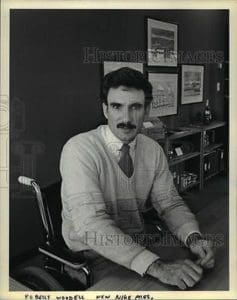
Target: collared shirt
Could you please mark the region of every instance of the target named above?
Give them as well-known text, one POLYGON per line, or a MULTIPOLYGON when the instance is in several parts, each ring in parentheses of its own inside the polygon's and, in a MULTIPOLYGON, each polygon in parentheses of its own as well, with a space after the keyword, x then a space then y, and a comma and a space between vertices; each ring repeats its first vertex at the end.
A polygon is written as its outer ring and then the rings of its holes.
MULTIPOLYGON (((115 136, 107 124, 102 127, 102 135, 109 150, 115 157, 118 162, 121 156, 121 150, 123 143, 122 141, 115 136)), ((129 151, 134 164, 136 145, 136 137, 133 141, 128 144, 130 146, 130 150, 129 151)))

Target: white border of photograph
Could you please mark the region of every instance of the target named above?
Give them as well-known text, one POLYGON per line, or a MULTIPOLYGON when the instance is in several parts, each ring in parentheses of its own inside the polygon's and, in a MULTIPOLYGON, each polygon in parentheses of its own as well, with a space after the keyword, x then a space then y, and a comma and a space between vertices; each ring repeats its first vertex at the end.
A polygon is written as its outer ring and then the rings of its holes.
POLYGON ((153 98, 149 114, 149 117, 158 117, 177 114, 177 98, 178 78, 178 74, 162 73, 148 73, 148 79, 153 87, 153 98))
POLYGON ((181 96, 181 104, 188 104, 202 102, 203 100, 203 94, 204 74, 204 66, 196 65, 182 65, 182 75, 181 96), (195 80, 190 80, 189 84, 186 79, 185 76, 185 72, 200 73, 200 76, 199 83, 195 82, 195 80), (186 91, 185 88, 185 84, 186 86, 186 91))
POLYGON ((110 72, 118 69, 124 67, 128 67, 134 69, 143 73, 143 63, 126 62, 108 61, 104 61, 103 72, 104 70, 104 75, 105 75, 110 72))
MULTIPOLYGON (((163 22, 153 19, 148 18, 147 21, 147 45, 148 59, 148 63, 147 61, 148 66, 171 66, 176 67, 177 65, 177 46, 178 40, 177 36, 178 26, 174 24, 163 22), (165 55, 166 51, 163 50, 165 49, 154 49, 151 38, 152 38, 152 28, 169 32, 173 32, 174 36, 173 41, 174 45, 173 46, 173 51, 167 52, 170 56, 171 57, 166 58, 165 55)), ((171 38, 163 36, 163 42, 168 42, 171 38)), ((156 37, 159 38, 159 36, 156 37)))

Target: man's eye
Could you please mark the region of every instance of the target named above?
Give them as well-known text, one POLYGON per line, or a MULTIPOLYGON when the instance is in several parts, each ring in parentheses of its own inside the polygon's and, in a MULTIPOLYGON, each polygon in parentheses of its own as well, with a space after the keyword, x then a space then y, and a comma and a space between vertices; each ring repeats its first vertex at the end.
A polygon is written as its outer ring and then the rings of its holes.
POLYGON ((120 107, 120 105, 118 104, 111 104, 111 107, 114 109, 119 109, 120 107))
POLYGON ((132 110, 137 110, 141 109, 142 106, 140 105, 134 105, 130 108, 132 108, 132 110))

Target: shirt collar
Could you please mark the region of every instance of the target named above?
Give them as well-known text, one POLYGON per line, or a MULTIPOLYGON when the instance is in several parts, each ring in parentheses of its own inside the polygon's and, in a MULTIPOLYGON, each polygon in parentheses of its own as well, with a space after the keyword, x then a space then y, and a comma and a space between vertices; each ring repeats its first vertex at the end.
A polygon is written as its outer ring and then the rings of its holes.
MULTIPOLYGON (((115 136, 111 130, 108 125, 105 125, 104 132, 103 136, 107 146, 114 152, 115 151, 119 151, 121 148, 123 144, 123 142, 115 136)), ((136 146, 136 138, 131 142, 129 144, 131 151, 134 151, 136 146)))

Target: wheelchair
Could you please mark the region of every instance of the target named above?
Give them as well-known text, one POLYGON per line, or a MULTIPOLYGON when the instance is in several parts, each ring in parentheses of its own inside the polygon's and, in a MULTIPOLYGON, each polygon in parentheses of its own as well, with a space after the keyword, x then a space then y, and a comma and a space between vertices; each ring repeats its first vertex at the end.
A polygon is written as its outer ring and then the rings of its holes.
MULTIPOLYGON (((21 268, 14 273, 12 277, 31 289, 37 291, 64 291, 87 290, 93 283, 93 274, 84 256, 84 251, 74 252, 68 248, 63 239, 61 232, 62 219, 61 217, 62 207, 60 191, 61 189, 61 182, 55 183, 41 190, 40 187, 35 180, 21 175, 18 179, 19 183, 29 187, 35 194, 40 215, 44 234, 44 243, 38 247, 39 253, 43 255, 43 267, 33 266, 29 266, 21 268)), ((169 231, 166 225, 158 218, 157 220, 157 214, 154 209, 148 208, 143 215, 145 222, 149 228, 149 232, 158 236, 158 240, 169 231)))
POLYGON ((86 290, 92 285, 93 279, 92 273, 83 254, 83 251, 75 252, 71 251, 66 245, 61 234, 61 226, 62 222, 61 215, 62 208, 60 192, 61 182, 58 182, 41 190, 39 186, 35 180, 21 175, 18 179, 19 183, 30 187, 30 188, 35 194, 44 232, 44 242, 38 248, 39 253, 43 255, 43 267, 31 266, 21 268, 14 274, 14 278, 31 289, 37 291, 62 291, 66 290, 70 291, 79 290, 86 290), (78 276, 71 276, 68 270, 72 270, 72 274, 76 272, 78 276))

